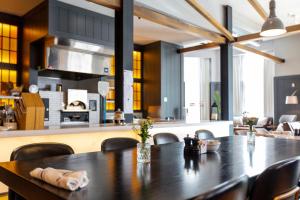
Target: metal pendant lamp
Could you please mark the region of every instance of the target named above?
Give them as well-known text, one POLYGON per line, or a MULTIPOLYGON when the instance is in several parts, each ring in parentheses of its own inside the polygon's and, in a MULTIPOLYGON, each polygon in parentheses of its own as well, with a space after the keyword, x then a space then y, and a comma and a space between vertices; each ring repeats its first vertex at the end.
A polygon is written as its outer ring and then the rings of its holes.
POLYGON ((263 25, 261 30, 260 35, 264 37, 269 37, 281 35, 287 32, 283 23, 276 15, 275 8, 276 10, 276 5, 275 0, 271 0, 269 5, 270 9, 270 14, 269 16, 263 25))

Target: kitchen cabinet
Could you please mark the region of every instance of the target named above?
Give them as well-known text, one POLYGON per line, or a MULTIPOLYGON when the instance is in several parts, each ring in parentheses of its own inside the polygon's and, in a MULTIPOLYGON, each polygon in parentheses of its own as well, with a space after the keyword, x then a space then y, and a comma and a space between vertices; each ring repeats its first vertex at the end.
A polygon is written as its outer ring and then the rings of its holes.
POLYGON ((161 112, 161 118, 163 119, 168 117, 172 117, 176 119, 182 119, 184 102, 183 97, 183 63, 182 65, 183 58, 181 54, 177 53, 177 51, 180 47, 177 45, 165 42, 160 41, 144 46, 144 108, 147 112, 149 106, 160 106, 161 112))
POLYGON ((49 35, 54 35, 60 37, 68 38, 103 45, 114 47, 114 18, 97 13, 81 8, 77 7, 54 0, 49 0, 49 35))

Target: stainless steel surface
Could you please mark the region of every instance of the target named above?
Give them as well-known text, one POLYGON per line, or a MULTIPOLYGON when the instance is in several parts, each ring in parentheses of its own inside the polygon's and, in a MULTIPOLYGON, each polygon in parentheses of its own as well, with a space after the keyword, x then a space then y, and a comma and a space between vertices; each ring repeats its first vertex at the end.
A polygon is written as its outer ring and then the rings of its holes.
POLYGON ((47 47, 46 63, 45 65, 47 69, 50 69, 63 71, 83 73, 101 75, 109 75, 111 56, 101 55, 102 54, 83 52, 78 50, 74 50, 63 48, 59 46, 54 46, 50 47, 47 47))
POLYGON ((96 53, 109 56, 113 56, 114 54, 114 49, 111 47, 106 46, 102 45, 94 44, 89 43, 71 39, 59 38, 58 39, 57 37, 52 40, 54 42, 50 45, 53 46, 53 45, 56 46, 64 47, 71 50, 81 50, 82 52, 91 53, 96 53))

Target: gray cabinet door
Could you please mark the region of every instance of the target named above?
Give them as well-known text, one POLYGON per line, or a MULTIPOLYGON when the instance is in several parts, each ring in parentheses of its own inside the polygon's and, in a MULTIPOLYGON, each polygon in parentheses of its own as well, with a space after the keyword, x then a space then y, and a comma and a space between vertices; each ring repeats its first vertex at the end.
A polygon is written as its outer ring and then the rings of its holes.
POLYGON ((61 37, 79 40, 87 42, 92 43, 110 46, 114 46, 114 18, 97 13, 77 7, 54 0, 49 0, 49 34, 56 36, 61 37))

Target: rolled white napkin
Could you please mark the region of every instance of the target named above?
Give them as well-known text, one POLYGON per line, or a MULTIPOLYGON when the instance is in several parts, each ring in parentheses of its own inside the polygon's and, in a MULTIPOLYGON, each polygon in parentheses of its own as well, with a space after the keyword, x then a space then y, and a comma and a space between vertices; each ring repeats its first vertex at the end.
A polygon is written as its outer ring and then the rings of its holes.
POLYGON ((89 180, 87 176, 87 172, 85 171, 74 171, 58 169, 50 168, 51 167, 43 169, 41 168, 37 168, 31 171, 30 174, 33 177, 44 181, 54 186, 69 190, 74 191, 80 188, 82 188, 88 185, 89 180))

